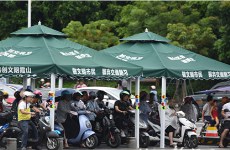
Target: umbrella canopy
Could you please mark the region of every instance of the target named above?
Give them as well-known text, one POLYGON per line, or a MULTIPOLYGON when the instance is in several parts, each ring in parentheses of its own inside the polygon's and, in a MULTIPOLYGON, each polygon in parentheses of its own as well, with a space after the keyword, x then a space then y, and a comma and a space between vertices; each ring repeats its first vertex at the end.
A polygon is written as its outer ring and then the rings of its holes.
POLYGON ((118 59, 138 65, 143 67, 143 77, 161 77, 183 79, 226 79, 230 78, 230 65, 225 64, 209 58, 203 56, 187 50, 175 46, 168 43, 168 40, 153 33, 149 32, 144 32, 121 40, 127 40, 128 42, 102 50, 103 53, 107 53, 118 59))
POLYGON ((129 63, 119 61, 108 55, 97 54, 97 51, 79 44, 70 41, 65 38, 65 34, 54 30, 42 25, 36 25, 29 28, 26 28, 12 33, 12 37, 7 39, 0 42, 0 76, 5 76, 18 75, 23 76, 34 77, 48 75, 52 73, 57 74, 61 76, 86 77, 95 78, 104 77, 113 78, 118 77, 122 78, 140 75, 142 72, 142 67, 137 66, 129 63))

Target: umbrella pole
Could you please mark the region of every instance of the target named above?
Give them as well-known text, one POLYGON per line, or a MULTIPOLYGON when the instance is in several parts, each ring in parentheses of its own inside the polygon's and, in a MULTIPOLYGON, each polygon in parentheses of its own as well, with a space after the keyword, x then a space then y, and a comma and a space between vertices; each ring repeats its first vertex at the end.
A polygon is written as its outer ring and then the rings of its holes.
POLYGON ((32 0, 28 0, 28 27, 31 27, 31 6, 32 0))
POLYGON ((54 125, 55 111, 55 95, 54 97, 55 93, 55 81, 56 77, 54 73, 52 73, 51 76, 51 88, 52 96, 51 94, 52 98, 52 106, 50 108, 50 123, 52 131, 54 130, 54 125))
POLYGON ((165 105, 166 93, 166 78, 164 77, 162 77, 162 90, 161 94, 162 92, 161 97, 160 116, 161 127, 160 142, 160 148, 164 148, 165 146, 165 107, 166 103, 165 105))
POLYGON ((135 83, 135 93, 136 97, 135 95, 136 100, 136 104, 135 119, 136 123, 135 124, 135 131, 136 147, 138 150, 139 146, 139 101, 140 85, 140 77, 137 77, 135 83))
POLYGON ((61 77, 59 77, 58 86, 58 87, 60 91, 63 87, 63 78, 61 77))
POLYGON ((23 76, 23 89, 27 89, 27 77, 25 76, 23 76))
POLYGON ((130 79, 132 78, 128 79, 128 86, 127 84, 128 91, 129 89, 131 94, 132 90, 131 92, 132 88, 132 79, 130 79))

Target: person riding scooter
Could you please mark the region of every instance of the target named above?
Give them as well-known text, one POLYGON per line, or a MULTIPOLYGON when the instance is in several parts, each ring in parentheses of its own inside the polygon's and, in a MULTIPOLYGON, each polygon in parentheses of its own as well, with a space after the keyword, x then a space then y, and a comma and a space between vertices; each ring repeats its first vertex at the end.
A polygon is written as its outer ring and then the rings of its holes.
POLYGON ((222 111, 221 113, 224 118, 224 124, 223 129, 224 129, 222 133, 221 134, 219 146, 220 148, 224 148, 223 142, 226 136, 229 132, 230 128, 230 102, 229 102, 224 105, 223 106, 222 111))
POLYGON ((122 91, 120 94, 120 100, 115 102, 114 107, 114 118, 116 126, 120 129, 121 133, 121 136, 124 137, 125 137, 124 128, 124 124, 126 121, 126 115, 128 110, 132 110, 133 109, 128 101, 129 99, 129 97, 130 93, 126 91, 122 91))
POLYGON ((58 104, 57 110, 56 111, 57 121, 59 125, 60 126, 64 128, 64 147, 67 148, 69 147, 68 142, 67 144, 66 131, 67 130, 69 126, 65 124, 65 123, 67 119, 67 115, 70 113, 71 109, 71 93, 69 91, 65 90, 63 91, 62 91, 61 95, 61 99, 58 104))
POLYGON ((87 104, 87 108, 86 109, 91 112, 88 114, 87 115, 87 116, 89 119, 92 125, 92 128, 95 129, 95 120, 97 116, 97 115, 101 110, 98 104, 95 99, 96 97, 96 93, 94 91, 90 91, 89 94, 89 99, 87 104))
POLYGON ((86 110, 86 107, 84 103, 81 99, 83 95, 80 91, 75 91, 77 92, 73 93, 72 97, 71 106, 71 110, 73 111, 86 110))
MULTIPOLYGON (((18 108, 18 123, 19 127, 22 131, 22 133, 21 137, 22 141, 21 146, 22 150, 26 150, 29 134, 28 129, 29 131, 29 125, 33 130, 32 129, 34 137, 34 139, 29 141, 38 142, 38 133, 37 129, 34 124, 31 120, 31 117, 36 115, 35 114, 36 111, 37 112, 41 112, 35 107, 30 104, 33 103, 34 94, 32 92, 26 91, 23 94, 22 99, 19 103, 18 108), (31 113, 31 108, 32 108, 35 112, 32 112, 31 113), (33 106, 31 107, 29 106, 33 106)), ((40 147, 37 147, 37 149, 40 149, 40 147)))

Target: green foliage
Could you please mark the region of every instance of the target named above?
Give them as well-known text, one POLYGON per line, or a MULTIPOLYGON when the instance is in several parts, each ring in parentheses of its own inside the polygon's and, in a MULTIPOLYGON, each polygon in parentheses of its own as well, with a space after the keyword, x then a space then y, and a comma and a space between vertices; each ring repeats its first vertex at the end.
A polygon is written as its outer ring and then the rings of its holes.
MULTIPOLYGON (((114 1, 108 2, 90 1, 32 1, 32 25, 36 25, 39 20, 45 25, 60 31, 62 30, 69 35, 70 39, 74 41, 92 48, 99 50, 115 45, 119 44, 118 38, 122 38, 128 36, 138 33, 144 32, 146 27, 150 31, 169 38, 172 42, 174 44, 212 58, 228 63, 230 63, 230 24, 230 20, 228 16, 230 15, 230 2, 223 1, 219 2, 213 1, 151 1, 122 2, 114 1)), ((2 14, 0 17, 1 24, 0 25, 1 32, 0 37, 1 40, 7 38, 10 33, 27 26, 27 2, 11 1, 2 1, 0 4, 0 13, 2 14)))
POLYGON ((7 38, 9 35, 9 33, 13 32, 25 26, 27 26, 27 15, 26 6, 26 2, 16 3, 18 2, 10 1, 1 1, 0 4, 0 25, 1 32, 0 33, 0 40, 7 38))
POLYGON ((117 22, 106 20, 98 20, 100 21, 91 22, 88 24, 82 25, 81 22, 77 21, 71 21, 66 28, 63 29, 63 32, 67 34, 70 40, 84 45, 92 48, 98 50, 104 49, 111 46, 116 45, 119 43, 119 39, 114 34, 115 29, 117 25, 117 22))

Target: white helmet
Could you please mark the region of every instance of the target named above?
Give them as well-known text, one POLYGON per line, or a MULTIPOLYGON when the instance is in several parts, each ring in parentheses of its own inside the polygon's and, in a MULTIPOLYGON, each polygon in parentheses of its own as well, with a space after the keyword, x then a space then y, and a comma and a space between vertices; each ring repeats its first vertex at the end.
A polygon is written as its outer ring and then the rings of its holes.
POLYGON ((35 96, 32 92, 26 91, 23 93, 23 97, 29 97, 27 96, 31 97, 34 97, 35 96))

